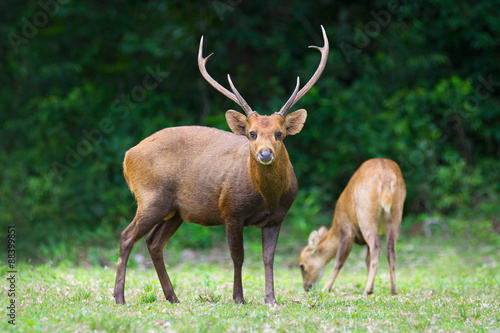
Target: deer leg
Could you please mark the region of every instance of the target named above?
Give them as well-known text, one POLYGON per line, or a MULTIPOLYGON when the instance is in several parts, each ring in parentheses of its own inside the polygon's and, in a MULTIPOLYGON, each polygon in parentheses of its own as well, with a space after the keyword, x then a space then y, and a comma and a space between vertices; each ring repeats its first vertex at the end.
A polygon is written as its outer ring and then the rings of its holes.
POLYGON ((331 291, 334 282, 336 278, 348 257, 352 249, 353 245, 353 241, 351 237, 348 237, 342 230, 339 234, 339 243, 335 261, 334 268, 323 288, 323 291, 331 291))
POLYGON ((173 289, 173 287, 166 270, 163 255, 163 249, 170 238, 178 229, 183 222, 179 215, 174 215, 174 216, 156 225, 146 238, 146 243, 161 285, 164 294, 166 299, 167 300, 172 303, 180 303, 173 289))
POLYGON ((233 294, 233 298, 236 304, 244 304, 245 302, 243 294, 242 281, 242 269, 244 258, 243 235, 243 226, 244 225, 230 222, 225 225, 226 235, 227 239, 231 256, 234 266, 234 275, 233 294))
POLYGON ((279 234, 281 226, 281 223, 272 225, 262 228, 262 241, 263 259, 265 271, 265 304, 278 304, 275 298, 274 289, 274 282, 273 273, 274 257, 279 234))
POLYGON ((395 265, 396 257, 395 246, 397 238, 398 237, 394 235, 394 233, 388 231, 387 238, 387 253, 390 275, 390 283, 391 281, 390 289, 390 293, 393 295, 397 295, 396 281, 395 272, 395 265))
POLYGON ((378 268, 379 260, 379 256, 381 247, 380 243, 380 239, 376 232, 376 228, 369 234, 368 240, 365 238, 369 249, 370 257, 370 261, 368 270, 368 274, 367 283, 365 289, 365 295, 373 294, 375 276, 378 268))
POLYGON ((138 208, 135 218, 125 230, 121 233, 120 240, 119 258, 117 264, 117 271, 114 290, 114 297, 117 304, 125 304, 124 293, 126 266, 131 252, 136 242, 149 232, 165 215, 158 210, 148 210, 146 214, 142 212, 146 211, 138 208))
POLYGON ((375 275, 377 271, 379 262, 380 246, 380 239, 377 233, 377 221, 379 217, 378 208, 378 202, 369 197, 357 198, 366 202, 368 204, 362 205, 357 202, 356 213, 361 233, 368 247, 368 252, 366 262, 369 263, 367 270, 367 281, 364 293, 365 295, 369 295, 373 293, 375 275))
POLYGON ((396 254, 395 248, 397 240, 399 233, 399 229, 401 222, 401 213, 397 212, 393 213, 391 211, 391 220, 387 221, 386 225, 387 245, 387 253, 390 275, 391 284, 390 289, 390 293, 393 295, 397 295, 396 278, 395 270, 396 254))
POLYGON ((365 260, 366 264, 367 271, 367 275, 369 275, 370 265, 370 260, 371 256, 370 253, 370 249, 367 245, 367 251, 365 260))

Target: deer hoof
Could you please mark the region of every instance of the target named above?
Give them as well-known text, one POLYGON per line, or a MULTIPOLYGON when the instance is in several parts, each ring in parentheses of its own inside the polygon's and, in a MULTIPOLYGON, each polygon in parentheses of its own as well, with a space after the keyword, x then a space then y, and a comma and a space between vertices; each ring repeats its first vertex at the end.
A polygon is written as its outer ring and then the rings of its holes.
POLYGON ((126 303, 124 299, 124 297, 115 297, 115 300, 116 304, 123 305, 127 304, 126 303))

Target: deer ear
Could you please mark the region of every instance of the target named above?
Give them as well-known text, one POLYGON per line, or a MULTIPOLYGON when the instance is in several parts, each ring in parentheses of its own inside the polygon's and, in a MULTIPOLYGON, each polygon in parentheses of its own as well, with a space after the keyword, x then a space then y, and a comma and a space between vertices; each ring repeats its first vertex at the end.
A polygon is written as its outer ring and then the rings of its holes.
POLYGON ((230 128, 234 134, 241 135, 246 135, 246 132, 247 120, 246 116, 234 110, 228 110, 225 115, 226 115, 226 120, 230 128))
POLYGON ((328 231, 326 227, 322 226, 321 226, 318 231, 319 235, 320 238, 324 236, 328 231))
POLYGON ((311 232, 311 233, 308 240, 308 245, 311 250, 314 251, 317 249, 319 245, 320 239, 319 233, 315 230, 311 232))
POLYGON ((304 124, 306 120, 307 115, 307 111, 305 109, 301 109, 287 115, 285 119, 285 126, 287 133, 285 134, 290 135, 294 135, 299 133, 303 127, 304 124))

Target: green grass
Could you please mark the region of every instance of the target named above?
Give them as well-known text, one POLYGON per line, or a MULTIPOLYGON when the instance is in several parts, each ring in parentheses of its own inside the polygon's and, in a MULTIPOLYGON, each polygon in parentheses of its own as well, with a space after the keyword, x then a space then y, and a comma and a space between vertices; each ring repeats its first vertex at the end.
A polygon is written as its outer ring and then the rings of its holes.
MULTIPOLYGON (((463 241, 418 238, 400 240, 397 247, 398 255, 397 275, 399 296, 389 295, 389 278, 386 258, 383 254, 375 284, 375 295, 368 297, 363 296, 366 274, 363 249, 356 246, 339 276, 331 293, 316 291, 304 293, 297 264, 300 246, 278 245, 275 267, 275 289, 279 306, 264 305, 264 276, 259 243, 251 241, 246 248, 243 283, 247 305, 235 305, 232 300, 232 264, 226 248, 178 253, 171 256, 168 269, 181 304, 172 304, 165 302, 153 265, 133 265, 128 269, 125 294, 127 306, 116 306, 112 296, 115 274, 114 267, 74 267, 63 264, 34 266, 24 263, 18 265, 17 298, 18 308, 15 328, 7 324, 7 316, 1 315, 0 331, 37 332, 71 331, 76 332, 314 332, 341 331, 412 331, 416 332, 461 331, 500 332, 500 281, 499 248, 494 245, 471 245, 463 241)), ((7 300, 6 288, 1 288, 2 308, 7 300)), ((7 270, 2 263, 3 277, 7 270)), ((171 250, 167 245, 167 260, 171 250)))

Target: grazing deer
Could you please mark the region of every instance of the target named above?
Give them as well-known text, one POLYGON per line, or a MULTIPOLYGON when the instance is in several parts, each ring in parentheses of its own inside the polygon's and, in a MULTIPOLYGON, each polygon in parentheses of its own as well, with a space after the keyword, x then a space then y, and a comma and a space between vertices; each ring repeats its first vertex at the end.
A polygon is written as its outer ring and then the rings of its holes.
POLYGON ((227 90, 210 76, 205 67, 208 57, 202 57, 203 36, 199 44, 198 63, 201 74, 213 87, 240 106, 247 116, 232 110, 226 111, 226 120, 233 133, 211 128, 196 126, 167 128, 157 132, 145 139, 126 153, 124 161, 124 175, 128 185, 136 197, 138 206, 135 218, 121 234, 114 294, 117 303, 124 304, 124 288, 127 262, 132 249, 137 241, 149 232, 146 242, 166 299, 174 304, 179 302, 165 268, 163 257, 163 247, 184 221, 207 226, 224 225, 234 268, 233 300, 237 303, 244 303, 241 274, 244 257, 243 228, 247 226, 255 226, 262 229, 262 245, 265 270, 265 303, 276 304, 273 279, 274 254, 281 225, 297 194, 297 181, 283 141, 287 135, 294 135, 300 132, 306 119, 306 111, 302 109, 287 115, 288 111, 318 80, 326 64, 329 46, 325 31, 322 26, 324 47, 310 46, 321 51, 320 64, 308 83, 299 91, 299 77, 292 95, 280 111, 268 116, 263 116, 252 110, 234 86, 228 74, 228 79, 232 92, 227 90))
POLYGON ((323 289, 330 291, 337 276, 345 262, 352 248, 354 242, 360 245, 367 245, 366 263, 368 274, 367 283, 364 293, 368 295, 373 293, 374 281, 379 262, 380 244, 379 234, 385 230, 387 238, 387 253, 390 272, 391 285, 390 290, 391 294, 397 294, 395 274, 395 261, 396 257, 395 246, 400 230, 404 200, 406 195, 406 186, 399 167, 394 161, 386 159, 370 159, 362 164, 351 178, 337 201, 331 229, 327 231, 325 227, 311 233, 308 240, 308 245, 301 251, 299 263, 302 273, 304 287, 306 291, 319 282, 324 272, 325 267, 335 256, 335 264, 332 272, 323 289))

